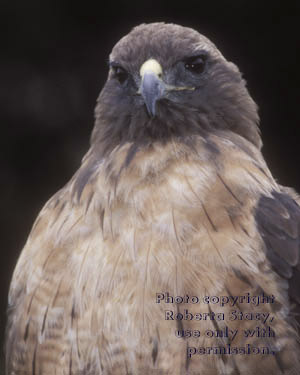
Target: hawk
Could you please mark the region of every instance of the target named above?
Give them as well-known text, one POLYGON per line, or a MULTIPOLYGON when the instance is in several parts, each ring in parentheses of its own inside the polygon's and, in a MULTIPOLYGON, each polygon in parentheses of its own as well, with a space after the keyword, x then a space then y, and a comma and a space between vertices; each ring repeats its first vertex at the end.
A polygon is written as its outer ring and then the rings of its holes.
POLYGON ((98 99, 90 148, 72 179, 47 202, 37 218, 16 266, 10 286, 6 343, 6 374, 11 375, 43 375, 202 374, 295 374, 300 372, 297 321, 300 299, 299 231, 300 213, 298 196, 293 190, 280 186, 272 176, 261 153, 262 143, 258 126, 259 118, 256 106, 236 65, 227 61, 213 43, 193 29, 171 24, 154 23, 137 26, 116 44, 110 56, 108 79, 98 99))

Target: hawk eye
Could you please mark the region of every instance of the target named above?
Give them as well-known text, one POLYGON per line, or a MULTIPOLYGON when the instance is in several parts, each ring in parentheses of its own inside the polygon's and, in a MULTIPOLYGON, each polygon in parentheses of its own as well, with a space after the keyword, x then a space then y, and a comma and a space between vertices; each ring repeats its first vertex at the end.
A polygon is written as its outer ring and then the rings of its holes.
POLYGON ((198 55, 200 56, 195 56, 188 58, 185 62, 185 68, 193 73, 197 74, 201 74, 204 70, 205 68, 205 64, 206 56, 204 55, 198 55))
POLYGON ((115 78, 119 81, 120 84, 124 84, 128 77, 128 74, 126 70, 120 66, 112 66, 112 67, 114 74, 115 78))

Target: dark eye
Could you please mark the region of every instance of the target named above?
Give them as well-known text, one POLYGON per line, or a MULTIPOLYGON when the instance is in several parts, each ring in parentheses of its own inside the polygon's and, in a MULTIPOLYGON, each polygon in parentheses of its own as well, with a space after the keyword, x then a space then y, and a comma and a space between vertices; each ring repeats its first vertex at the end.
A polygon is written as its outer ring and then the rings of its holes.
POLYGON ((127 80, 128 76, 128 74, 126 70, 120 66, 112 66, 115 78, 122 84, 127 80))
POLYGON ((206 56, 202 55, 200 56, 195 56, 188 58, 185 62, 185 68, 193 73, 198 74, 200 74, 204 72, 205 66, 206 56))

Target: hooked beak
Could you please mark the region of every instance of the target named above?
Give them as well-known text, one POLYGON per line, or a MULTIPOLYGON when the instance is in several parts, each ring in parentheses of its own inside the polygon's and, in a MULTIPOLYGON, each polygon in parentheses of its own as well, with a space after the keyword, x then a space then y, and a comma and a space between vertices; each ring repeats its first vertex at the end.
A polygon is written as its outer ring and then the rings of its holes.
POLYGON ((161 99, 165 93, 166 87, 165 83, 161 80, 162 70, 161 66, 155 59, 150 59, 145 62, 142 66, 140 70, 141 79, 141 83, 139 91, 143 98, 149 114, 153 118, 156 114, 156 104, 157 100, 161 99))

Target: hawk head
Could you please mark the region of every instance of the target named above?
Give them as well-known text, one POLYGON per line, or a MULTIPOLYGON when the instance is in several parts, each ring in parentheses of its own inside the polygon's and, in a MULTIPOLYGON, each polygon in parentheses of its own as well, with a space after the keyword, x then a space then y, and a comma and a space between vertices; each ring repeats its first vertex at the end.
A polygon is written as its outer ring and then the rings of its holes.
POLYGON ((228 130, 237 133, 260 148, 261 142, 257 125, 259 120, 256 105, 249 95, 237 66, 226 60, 213 43, 193 29, 171 24, 153 23, 137 26, 126 36, 121 39, 112 50, 109 61, 109 72, 107 81, 99 97, 96 109, 96 123, 92 138, 92 146, 103 155, 119 145, 128 142, 138 145, 146 145, 154 141, 164 142, 172 137, 191 138, 197 134, 208 137, 211 132, 228 130))

